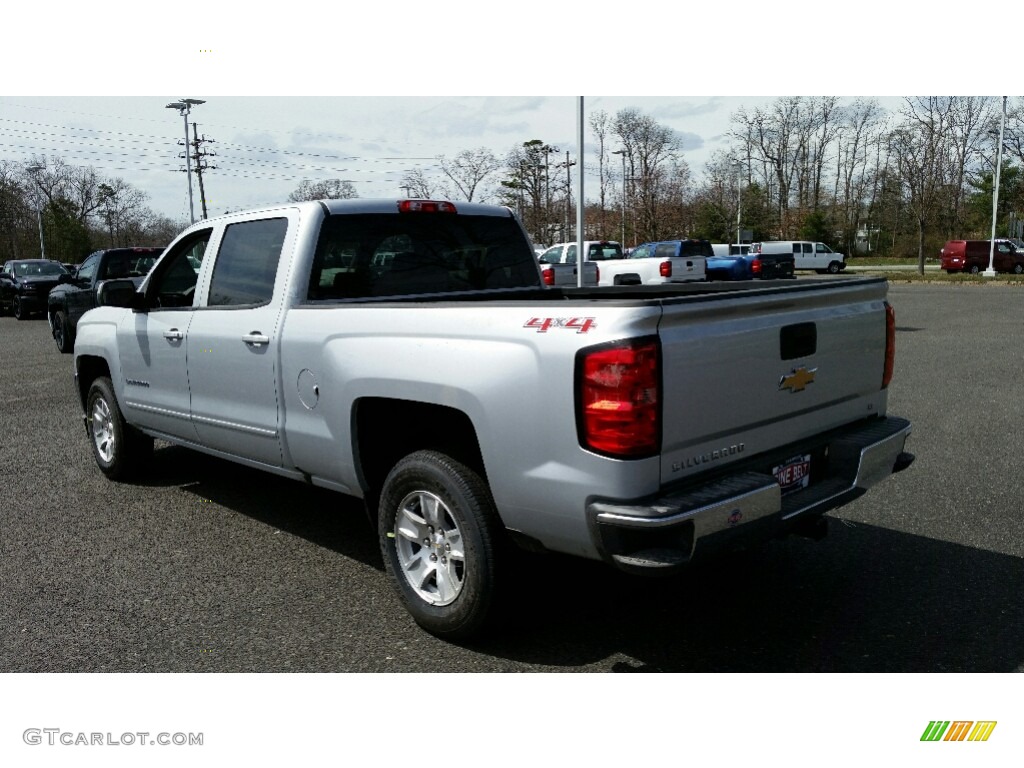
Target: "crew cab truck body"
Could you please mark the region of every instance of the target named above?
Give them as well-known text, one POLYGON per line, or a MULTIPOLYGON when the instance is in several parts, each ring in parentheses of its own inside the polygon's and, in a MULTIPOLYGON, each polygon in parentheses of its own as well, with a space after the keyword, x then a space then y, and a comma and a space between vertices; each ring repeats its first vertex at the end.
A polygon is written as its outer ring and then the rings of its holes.
POLYGON ((515 548, 501 542, 598 559, 634 572, 661 572, 680 568, 733 541, 804 528, 913 460, 903 449, 911 424, 886 414, 887 388, 893 367, 895 322, 883 278, 574 289, 545 288, 526 235, 509 209, 473 204, 410 200, 331 200, 233 214, 195 224, 171 244, 138 290, 130 280, 110 280, 99 287, 100 306, 79 321, 74 369, 87 435, 99 468, 113 480, 131 478, 157 438, 363 499, 376 524, 388 575, 403 604, 421 626, 442 637, 468 637, 481 630, 499 579, 515 590, 515 548))
POLYGON ((644 243, 633 249, 627 259, 607 264, 603 268, 600 285, 649 285, 701 281, 706 280, 706 259, 713 255, 709 242, 693 239, 685 239, 644 243))
MULTIPOLYGON (((577 258, 578 242, 556 244, 546 248, 538 258, 541 268, 542 283, 547 286, 561 286, 570 287, 579 285, 577 258)), ((595 286, 599 284, 600 270, 598 262, 613 258, 621 258, 621 247, 616 243, 584 241, 583 246, 588 253, 588 257, 583 266, 583 286, 595 286)))
POLYGON ((74 271, 70 278, 50 291, 47 300, 47 319, 58 350, 63 353, 72 353, 78 321, 85 312, 96 306, 96 289, 100 282, 111 279, 132 278, 138 286, 164 249, 156 247, 124 247, 98 250, 89 255, 74 271))

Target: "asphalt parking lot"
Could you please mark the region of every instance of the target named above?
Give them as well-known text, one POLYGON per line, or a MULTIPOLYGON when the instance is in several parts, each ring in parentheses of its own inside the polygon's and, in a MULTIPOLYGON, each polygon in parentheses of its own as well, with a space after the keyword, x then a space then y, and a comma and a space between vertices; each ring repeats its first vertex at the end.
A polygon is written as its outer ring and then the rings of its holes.
POLYGON ((72 386, 71 357, 57 353, 44 320, 0 319, 0 385, 4 430, 0 446, 0 672, 377 671, 659 671, 1024 672, 1024 514, 1020 484, 1024 414, 1024 290, 1006 286, 895 284, 889 289, 898 323, 896 377, 890 392, 890 412, 912 419, 915 465, 831 516, 826 540, 785 539, 663 580, 628 578, 601 565, 558 557, 524 557, 507 572, 516 588, 495 636, 472 647, 448 645, 420 631, 391 596, 374 536, 357 505, 338 496, 160 443, 144 483, 110 484, 94 466, 72 386))

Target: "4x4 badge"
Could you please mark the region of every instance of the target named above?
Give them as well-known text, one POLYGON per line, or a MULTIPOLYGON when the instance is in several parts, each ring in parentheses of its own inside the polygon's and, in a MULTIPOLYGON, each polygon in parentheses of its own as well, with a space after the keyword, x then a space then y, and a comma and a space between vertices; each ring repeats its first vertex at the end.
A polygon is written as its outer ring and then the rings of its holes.
POLYGON ((811 369, 801 367, 793 370, 790 374, 781 376, 778 389, 781 391, 788 389, 794 393, 802 391, 810 384, 814 382, 817 368, 811 369))

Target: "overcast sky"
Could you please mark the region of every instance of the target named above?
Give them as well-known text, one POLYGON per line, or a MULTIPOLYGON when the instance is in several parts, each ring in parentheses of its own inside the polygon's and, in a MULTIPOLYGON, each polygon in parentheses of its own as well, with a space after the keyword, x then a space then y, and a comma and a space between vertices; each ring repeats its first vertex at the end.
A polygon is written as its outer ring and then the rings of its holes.
POLYGON ((188 219, 188 183, 176 142, 184 138, 183 118, 165 104, 186 97, 206 100, 188 118, 208 140, 210 170, 204 177, 210 214, 282 201, 304 179, 350 179, 361 197, 400 195, 403 173, 418 166, 431 173, 437 156, 485 146, 500 157, 525 140, 540 139, 577 155, 577 95, 583 93, 585 111, 637 108, 680 134, 685 159, 698 176, 714 150, 724 147, 731 116, 738 107, 765 104, 781 94, 879 96, 888 107, 910 93, 987 93, 999 85, 929 51, 924 42, 940 22, 915 18, 876 0, 860 4, 857 12, 825 23, 813 3, 733 4, 724 10, 688 9, 670 17, 660 3, 588 4, 585 20, 533 0, 500 7, 462 0, 428 3, 399 0, 369 8, 313 3, 298 14, 279 7, 275 13, 239 15, 229 3, 204 2, 189 33, 178 32, 170 13, 142 24, 134 4, 105 0, 86 9, 68 5, 57 28, 32 8, 9 11, 7 29, 27 32, 9 35, 2 50, 5 77, 0 92, 0 160, 22 161, 33 155, 54 155, 123 179, 147 192, 152 209, 175 219, 188 219))
MULTIPOLYGON (((401 180, 409 170, 420 166, 430 176, 438 176, 436 156, 452 157, 461 150, 486 147, 500 157, 526 140, 540 139, 577 158, 577 96, 412 97, 356 96, 305 97, 217 96, 196 90, 162 96, 0 97, 0 160, 23 161, 34 155, 59 156, 71 164, 92 166, 105 175, 122 178, 148 193, 152 209, 176 219, 188 218, 188 189, 179 142, 184 140, 184 120, 178 111, 164 106, 180 98, 204 99, 207 103, 194 107, 188 121, 197 123, 200 135, 214 141, 203 146, 212 153, 204 180, 209 215, 283 201, 301 180, 337 178, 351 181, 361 198, 402 195, 401 180)), ((635 97, 584 96, 584 115, 600 110, 612 115, 626 107, 636 108, 675 131, 681 139, 684 157, 697 174, 714 151, 726 147, 731 115, 741 106, 754 107, 771 101, 770 97, 698 96, 635 97)), ((590 145, 585 148, 588 184, 593 182, 594 156, 590 145)), ((193 187, 197 216, 200 209, 198 185, 193 187)))

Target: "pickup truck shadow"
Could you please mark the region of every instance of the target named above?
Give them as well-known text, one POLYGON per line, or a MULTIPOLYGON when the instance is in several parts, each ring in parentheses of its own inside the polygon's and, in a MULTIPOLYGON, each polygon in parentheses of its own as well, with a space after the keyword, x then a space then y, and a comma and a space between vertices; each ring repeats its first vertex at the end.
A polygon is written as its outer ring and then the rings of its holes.
POLYGON ((157 448, 157 454, 137 484, 156 487, 178 486, 183 490, 273 527, 332 550, 383 572, 384 568, 375 533, 368 522, 361 501, 344 495, 259 471, 177 446, 157 448))
MULTIPOLYGON (((491 634, 455 652, 531 665, 630 672, 1008 672, 1024 665, 1024 607, 1019 588, 1024 582, 1024 559, 831 517, 828 537, 819 543, 792 537, 696 566, 667 579, 629 576, 598 562, 514 551, 504 570, 506 594, 491 634)), ((161 448, 141 484, 162 487, 174 486, 384 572, 376 537, 357 500, 172 446, 161 448)), ((391 600, 390 587, 381 572, 380 589, 391 600)))
POLYGON ((829 536, 819 543, 792 537, 694 568, 690 572, 662 579, 626 576, 596 563, 582 563, 551 557, 517 573, 514 597, 493 639, 475 650, 522 662, 559 666, 579 666, 614 658, 613 671, 688 672, 861 672, 1003 672, 1019 670, 1024 662, 1024 609, 1019 588, 1024 582, 1024 559, 832 518, 829 536))

